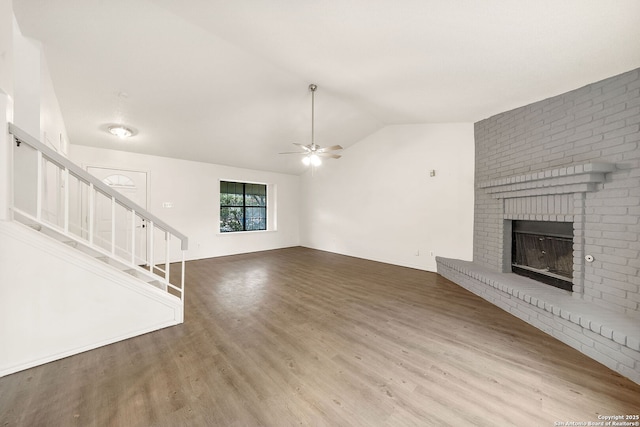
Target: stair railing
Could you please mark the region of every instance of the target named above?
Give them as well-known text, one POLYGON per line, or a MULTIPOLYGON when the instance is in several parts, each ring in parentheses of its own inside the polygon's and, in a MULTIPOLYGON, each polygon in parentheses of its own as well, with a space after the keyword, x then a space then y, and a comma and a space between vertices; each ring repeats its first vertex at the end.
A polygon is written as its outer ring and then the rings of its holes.
POLYGON ((130 268, 129 272, 135 276, 157 278, 153 285, 177 297, 184 303, 185 253, 188 248, 188 238, 183 234, 125 196, 13 124, 9 122, 9 133, 13 135, 15 142, 13 153, 13 178, 14 184, 13 199, 10 203, 13 215, 47 228, 71 242, 85 246, 120 265, 130 268), (29 146, 35 153, 24 153, 18 160, 17 152, 22 144, 29 146), (171 263, 179 263, 180 273, 171 270, 171 263), (19 196, 15 183, 18 179, 22 179, 19 196), (35 168, 35 184, 31 174, 35 168), (98 222, 103 225, 102 230, 98 230, 98 222), (140 251, 144 245, 147 251, 140 251))

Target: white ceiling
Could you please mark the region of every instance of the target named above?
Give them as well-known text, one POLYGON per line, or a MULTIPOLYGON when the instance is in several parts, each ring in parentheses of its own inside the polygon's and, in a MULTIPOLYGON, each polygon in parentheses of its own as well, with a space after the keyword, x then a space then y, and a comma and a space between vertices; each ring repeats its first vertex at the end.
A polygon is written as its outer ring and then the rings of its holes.
POLYGON ((14 0, 14 10, 22 33, 42 42, 71 143, 295 174, 304 170, 298 157, 276 154, 293 149, 292 142, 310 143, 310 82, 319 85, 316 95, 316 142, 322 145, 342 144, 345 148, 386 125, 435 122, 473 122, 640 66, 640 1, 632 0, 210 0, 14 0), (121 121, 139 130, 139 134, 124 142, 104 132, 107 124, 121 121))

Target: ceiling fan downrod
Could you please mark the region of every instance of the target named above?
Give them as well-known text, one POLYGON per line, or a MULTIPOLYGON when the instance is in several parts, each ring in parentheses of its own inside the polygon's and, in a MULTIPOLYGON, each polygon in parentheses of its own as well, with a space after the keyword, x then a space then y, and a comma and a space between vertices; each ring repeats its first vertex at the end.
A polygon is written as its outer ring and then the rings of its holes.
POLYGON ((311 132, 311 148, 314 152, 316 148, 314 136, 314 116, 315 92, 317 88, 317 85, 313 84, 309 84, 309 90, 311 91, 312 97, 312 102, 311 111, 312 115, 311 132))

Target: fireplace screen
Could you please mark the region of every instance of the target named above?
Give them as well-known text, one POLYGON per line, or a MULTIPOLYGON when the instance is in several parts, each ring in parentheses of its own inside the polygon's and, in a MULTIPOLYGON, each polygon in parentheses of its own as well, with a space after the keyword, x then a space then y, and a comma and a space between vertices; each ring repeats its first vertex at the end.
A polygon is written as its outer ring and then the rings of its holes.
POLYGON ((532 221, 514 221, 512 225, 513 234, 512 239, 512 271, 516 273, 565 290, 572 290, 573 256, 573 224, 564 222, 532 221))

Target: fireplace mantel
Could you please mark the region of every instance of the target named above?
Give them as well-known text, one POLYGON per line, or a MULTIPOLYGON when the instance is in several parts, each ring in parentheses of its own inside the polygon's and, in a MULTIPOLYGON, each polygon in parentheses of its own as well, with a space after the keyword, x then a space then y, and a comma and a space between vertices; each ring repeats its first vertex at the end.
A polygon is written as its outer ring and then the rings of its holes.
POLYGON ((542 171, 537 173, 515 176, 480 183, 478 187, 482 188, 494 198, 503 199, 549 195, 570 194, 597 191, 597 185, 605 182, 605 174, 616 170, 615 164, 595 162, 586 164, 542 171))

